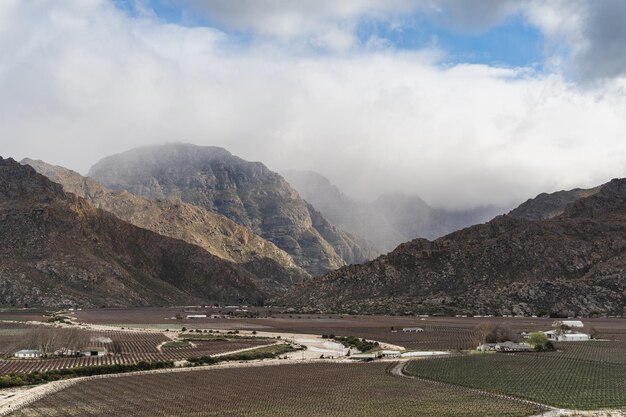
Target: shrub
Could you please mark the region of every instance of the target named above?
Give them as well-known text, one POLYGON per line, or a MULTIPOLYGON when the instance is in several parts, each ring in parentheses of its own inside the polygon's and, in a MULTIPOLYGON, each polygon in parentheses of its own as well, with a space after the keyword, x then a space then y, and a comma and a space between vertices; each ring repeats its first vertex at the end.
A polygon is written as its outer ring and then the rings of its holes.
POLYGON ((540 332, 534 332, 529 335, 528 342, 535 350, 542 351, 553 351, 554 347, 552 343, 544 333, 540 332))

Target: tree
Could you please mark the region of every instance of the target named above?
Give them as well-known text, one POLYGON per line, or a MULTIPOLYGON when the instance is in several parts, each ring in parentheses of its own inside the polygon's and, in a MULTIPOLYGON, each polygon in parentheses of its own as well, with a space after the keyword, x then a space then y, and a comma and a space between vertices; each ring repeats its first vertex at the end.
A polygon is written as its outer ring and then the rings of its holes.
POLYGON ((509 327, 504 326, 488 322, 482 322, 475 328, 474 333, 476 337, 476 344, 489 343, 495 343, 509 341, 515 341, 516 338, 509 327))
POLYGON ((549 339, 544 333, 540 332, 534 332, 529 335, 528 342, 535 350, 540 351, 551 351, 555 349, 552 343, 549 339))

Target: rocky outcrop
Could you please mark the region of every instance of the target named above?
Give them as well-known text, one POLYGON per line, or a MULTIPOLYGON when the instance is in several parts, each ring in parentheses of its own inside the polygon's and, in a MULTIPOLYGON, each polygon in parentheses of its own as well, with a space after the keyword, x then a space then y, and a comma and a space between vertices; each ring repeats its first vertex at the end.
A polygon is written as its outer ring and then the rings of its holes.
POLYGON ((296 288, 286 298, 286 302, 313 309, 382 313, 413 311, 428 314, 542 314, 553 313, 570 315, 609 314, 626 315, 626 178, 605 184, 593 195, 579 199, 567 206, 561 215, 547 220, 531 220, 509 216, 499 216, 488 223, 467 228, 433 241, 418 239, 398 246, 393 252, 362 265, 344 267, 296 288))
POLYGON ((215 256, 197 246, 134 226, 72 194, 64 191, 62 186, 53 182, 30 167, 22 165, 10 159, 0 159, 0 305, 83 306, 131 306, 221 302, 261 303, 269 296, 256 277, 238 265, 215 256))
POLYGON ((220 148, 178 144, 169 145, 141 148, 105 158, 92 167, 90 176, 116 191, 124 190, 137 195, 156 199, 178 198, 185 202, 225 216, 272 242, 291 256, 298 265, 314 276, 347 264, 363 262, 375 254, 367 245, 330 224, 311 208, 281 176, 271 171, 261 163, 245 161, 220 148))
POLYGON ((596 187, 589 189, 576 189, 565 191, 560 191, 552 193, 542 193, 534 198, 528 200, 508 213, 509 216, 534 220, 542 220, 555 217, 563 213, 567 205, 581 198, 590 196, 598 192, 601 187, 596 187))
POLYGON ((105 210, 130 223, 163 235, 183 240, 201 247, 216 256, 242 265, 264 282, 265 289, 270 293, 278 293, 284 291, 295 283, 308 278, 308 274, 296 265, 291 257, 272 243, 262 238, 248 229, 223 216, 193 205, 182 202, 179 198, 150 199, 137 196, 125 191, 113 191, 91 178, 82 176, 76 172, 40 161, 25 159, 20 163, 30 165, 38 172, 63 186, 64 190, 83 198, 94 206, 105 210))

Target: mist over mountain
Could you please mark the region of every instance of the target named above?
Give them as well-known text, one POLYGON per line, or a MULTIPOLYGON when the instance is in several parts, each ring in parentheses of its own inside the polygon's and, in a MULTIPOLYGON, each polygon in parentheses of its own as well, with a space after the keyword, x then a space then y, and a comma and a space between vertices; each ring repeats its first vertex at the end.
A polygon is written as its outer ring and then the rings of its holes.
MULTIPOLYGON (((499 216, 487 223, 466 228, 433 241, 417 239, 403 244, 390 253, 365 264, 345 267, 297 287, 287 296, 286 301, 311 309, 380 313, 412 311, 433 314, 541 314, 554 313, 568 315, 612 314, 623 315, 626 309, 626 179, 616 179, 600 187, 588 196, 579 198, 564 207, 561 214, 545 220, 533 220, 509 215, 499 216)), ((544 195, 532 204, 547 199, 544 195)), ((562 201, 562 194, 557 194, 558 201, 562 201)))
POLYGON ((244 227, 221 215, 184 202, 177 198, 151 199, 140 197, 124 191, 112 191, 91 178, 82 176, 75 172, 59 166, 54 166, 38 160, 24 159, 20 163, 27 164, 54 182, 61 184, 66 192, 70 192, 84 199, 94 206, 110 212, 119 218, 139 227, 147 229, 165 236, 176 238, 201 247, 210 253, 223 259, 237 263, 257 277, 266 292, 272 294, 284 291, 296 282, 309 277, 307 273, 296 265, 292 258, 284 251, 244 227))
POLYGON ((221 148, 198 146, 178 143, 137 149, 104 158, 91 168, 89 175, 111 189, 119 191, 124 190, 136 195, 155 199, 178 198, 185 202, 225 216, 272 242, 291 256, 296 264, 312 275, 318 275, 348 264, 360 263, 374 257, 376 253, 366 241, 334 226, 301 197, 279 174, 271 171, 261 163, 246 161, 221 148))
POLYGON ((481 207, 470 210, 450 211, 434 208, 417 196, 396 193, 382 194, 373 203, 364 203, 348 197, 325 177, 318 173, 310 171, 287 170, 280 172, 305 200, 309 201, 326 217, 333 223, 374 243, 381 253, 389 251, 404 242, 420 237, 430 239, 435 239, 453 231, 472 225, 485 222, 506 211, 500 207, 491 206, 481 207))
POLYGON ((236 264, 212 255, 200 247, 137 227, 119 219, 111 213, 95 207, 80 197, 64 191, 62 186, 37 173, 33 168, 18 163, 11 159, 0 159, 0 305, 38 305, 51 307, 77 305, 88 307, 166 305, 209 302, 263 302, 268 296, 257 277, 236 264))

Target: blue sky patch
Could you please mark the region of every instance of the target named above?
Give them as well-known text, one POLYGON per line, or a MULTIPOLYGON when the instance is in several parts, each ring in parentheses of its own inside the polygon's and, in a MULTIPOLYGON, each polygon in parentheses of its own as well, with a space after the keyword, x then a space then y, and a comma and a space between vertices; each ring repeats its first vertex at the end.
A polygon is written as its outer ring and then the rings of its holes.
MULTIPOLYGON (((532 66, 540 71, 544 56, 544 40, 540 30, 529 24, 519 15, 512 16, 502 24, 481 33, 467 33, 453 29, 429 19, 426 15, 415 14, 401 25, 392 25, 386 21, 362 19, 357 26, 357 35, 363 44, 374 35, 387 41, 391 47, 401 50, 418 50, 434 46, 446 53, 445 62, 452 64, 463 63, 482 64, 507 67, 519 67, 532 66)), ((254 41, 254 34, 237 32, 228 29, 210 17, 191 10, 180 1, 172 0, 147 0, 145 3, 161 21, 188 26, 211 26, 231 34, 239 43, 243 40, 254 41)), ((142 14, 134 0, 113 0, 116 6, 131 16, 138 17, 142 14)))

